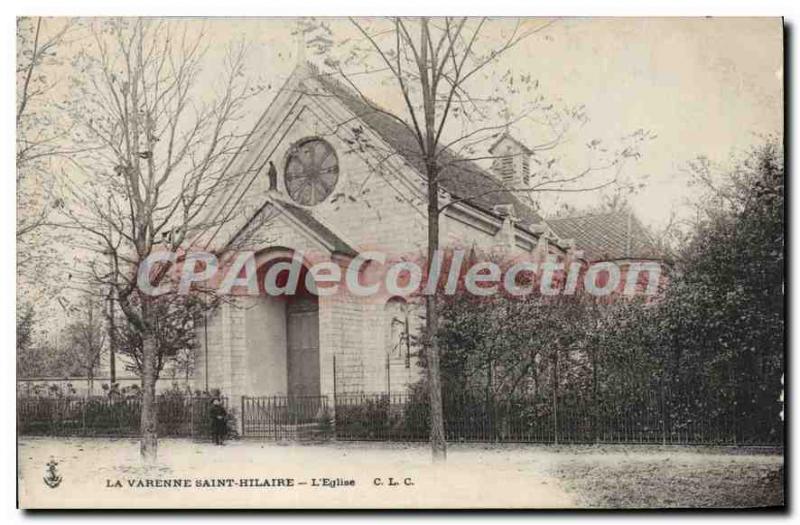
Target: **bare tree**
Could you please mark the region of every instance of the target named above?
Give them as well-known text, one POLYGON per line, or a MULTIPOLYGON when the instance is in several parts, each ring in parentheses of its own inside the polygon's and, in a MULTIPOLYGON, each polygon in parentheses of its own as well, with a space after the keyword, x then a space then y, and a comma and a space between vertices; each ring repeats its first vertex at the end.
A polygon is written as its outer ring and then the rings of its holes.
POLYGON ((71 20, 54 20, 37 17, 21 17, 17 19, 16 108, 16 175, 17 197, 16 230, 16 263, 18 278, 23 285, 20 293, 24 301, 37 302, 39 297, 51 296, 60 285, 54 274, 54 261, 58 260, 60 245, 67 233, 51 228, 55 211, 61 202, 57 189, 56 165, 60 155, 70 152, 64 141, 68 134, 69 129, 58 108, 64 82, 60 70, 66 61, 65 49, 69 46, 76 24, 71 20))
POLYGON ((20 17, 17 22, 17 63, 16 70, 17 92, 16 121, 17 130, 16 147, 18 206, 17 240, 24 238, 45 224, 53 204, 47 191, 54 179, 48 171, 50 158, 63 152, 63 139, 67 131, 49 107, 53 101, 49 97, 58 82, 58 76, 52 72, 62 61, 58 53, 73 25, 71 21, 54 23, 45 21, 41 18, 20 17))
MULTIPOLYGON (((539 82, 528 72, 518 73, 497 70, 501 57, 521 42, 550 28, 557 20, 530 19, 503 26, 500 31, 485 31, 492 20, 465 18, 351 20, 362 41, 352 44, 341 59, 327 56, 324 65, 344 80, 374 111, 386 114, 411 130, 416 142, 413 153, 426 179, 427 257, 430 262, 439 248, 439 218, 446 209, 458 203, 475 201, 494 193, 512 193, 527 196, 550 191, 576 192, 595 191, 621 183, 620 174, 627 160, 639 158, 638 145, 652 137, 645 130, 639 130, 627 136, 619 148, 611 148, 594 139, 585 145, 592 158, 584 168, 571 172, 559 169, 556 156, 541 159, 535 181, 525 186, 501 185, 456 195, 442 193, 448 178, 457 178, 470 163, 494 160, 492 155, 479 153, 479 145, 493 139, 518 122, 536 122, 549 131, 546 138, 531 149, 543 156, 553 151, 565 142, 570 129, 587 121, 583 107, 558 107, 538 93, 539 82), (356 78, 365 74, 377 74, 389 79, 405 105, 403 119, 373 104, 359 89, 356 78), (513 111, 509 101, 512 94, 529 101, 524 107, 513 111), (358 63, 358 71, 345 71, 358 63)), ((431 443, 434 462, 445 460, 446 453, 439 367, 438 318, 437 295, 431 294, 425 296, 424 342, 431 411, 431 443)), ((320 55, 332 49, 331 31, 324 22, 307 22, 302 30, 320 55)))
POLYGON ((82 305, 77 309, 78 319, 66 327, 67 342, 66 354, 61 359, 68 360, 73 368, 86 375, 88 386, 88 391, 91 396, 93 389, 93 382, 101 362, 102 357, 108 349, 106 342, 106 328, 104 322, 103 308, 102 301, 90 295, 86 295, 82 305))
MULTIPOLYGON (((229 46, 220 72, 208 84, 201 82, 207 41, 204 31, 179 22, 136 19, 104 19, 90 23, 90 40, 76 59, 76 96, 69 109, 76 124, 75 145, 85 153, 72 158, 67 183, 68 201, 63 210, 64 222, 83 235, 77 248, 87 254, 85 266, 76 280, 95 283, 111 288, 124 318, 141 340, 142 402, 140 452, 145 459, 157 458, 155 386, 159 368, 159 346, 164 322, 182 325, 190 311, 179 306, 173 292, 156 297, 144 293, 137 285, 137 274, 144 261, 156 250, 190 250, 192 240, 217 224, 208 221, 205 210, 226 180, 231 161, 244 142, 238 130, 248 100, 261 90, 244 76, 245 46, 229 46)), ((154 286, 170 278, 173 263, 165 263, 150 273, 154 286)))

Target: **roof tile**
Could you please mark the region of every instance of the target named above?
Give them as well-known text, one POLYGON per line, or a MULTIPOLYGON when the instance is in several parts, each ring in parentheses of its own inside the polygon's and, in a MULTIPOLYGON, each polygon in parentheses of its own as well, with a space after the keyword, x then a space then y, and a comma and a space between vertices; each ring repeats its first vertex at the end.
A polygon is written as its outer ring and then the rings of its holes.
POLYGON ((583 250, 586 257, 591 261, 629 259, 660 259, 661 255, 647 231, 635 216, 628 212, 608 212, 565 218, 549 219, 545 222, 559 238, 566 239, 574 239, 578 249, 583 250))
MULTIPOLYGON (((446 150, 439 154, 443 168, 439 175, 441 187, 457 199, 464 199, 471 204, 492 214, 495 205, 502 204, 512 204, 521 226, 526 227, 543 222, 542 218, 530 207, 526 205, 516 196, 507 190, 499 180, 475 163, 446 150)), ((315 79, 321 83, 325 89, 334 95, 352 112, 373 130, 423 176, 426 172, 415 133, 408 125, 390 115, 384 110, 328 75, 320 74, 313 69, 315 79)))

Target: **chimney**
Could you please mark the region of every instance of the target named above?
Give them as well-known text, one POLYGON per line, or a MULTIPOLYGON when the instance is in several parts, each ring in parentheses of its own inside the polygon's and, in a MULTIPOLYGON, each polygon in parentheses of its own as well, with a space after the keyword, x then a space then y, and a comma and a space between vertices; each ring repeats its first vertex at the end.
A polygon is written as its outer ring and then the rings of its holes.
POLYGON ((489 154, 493 157, 492 170, 495 175, 507 188, 527 188, 530 184, 530 158, 533 152, 521 142, 506 132, 489 148, 489 154))

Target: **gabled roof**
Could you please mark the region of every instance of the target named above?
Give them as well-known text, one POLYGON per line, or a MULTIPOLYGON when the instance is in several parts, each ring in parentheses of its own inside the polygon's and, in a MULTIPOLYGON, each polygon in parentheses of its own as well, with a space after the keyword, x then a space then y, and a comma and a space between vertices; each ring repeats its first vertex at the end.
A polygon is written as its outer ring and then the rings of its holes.
POLYGON ((288 202, 282 199, 278 199, 273 195, 267 197, 263 205, 253 214, 248 217, 248 221, 234 234, 228 244, 229 247, 242 233, 246 231, 257 217, 262 214, 268 209, 275 209, 292 217, 314 233, 324 244, 328 246, 331 252, 353 257, 357 256, 358 252, 345 241, 314 217, 311 212, 288 202))
MULTIPOLYGON (((542 223, 543 219, 531 208, 510 192, 490 173, 474 163, 446 150, 440 153, 441 164, 444 166, 439 176, 441 187, 456 199, 468 199, 467 202, 493 215, 494 206, 501 204, 512 204, 520 225, 527 228, 534 224, 542 223)), ((363 97, 330 76, 319 73, 314 66, 310 66, 313 77, 329 92, 333 95, 400 155, 424 177, 426 172, 414 131, 406 124, 372 102, 363 97)))
POLYGON ((278 204, 281 208, 310 229, 327 243, 333 247, 331 251, 353 257, 357 256, 358 252, 327 227, 315 218, 310 211, 294 205, 283 200, 278 204))
MULTIPOLYGON (((298 65, 258 121, 251 133, 257 143, 259 136, 268 136, 270 121, 266 116, 277 108, 279 99, 285 101, 301 92, 307 96, 334 97, 384 141, 424 178, 425 171, 414 132, 403 122, 328 75, 320 73, 313 64, 306 62, 298 65), (307 80, 315 80, 324 92, 307 89, 297 90, 298 85, 302 85, 307 80)), ((534 235, 542 228, 543 220, 536 212, 511 193, 490 173, 473 162, 461 158, 449 151, 439 153, 443 168, 440 174, 440 186, 455 199, 464 199, 464 204, 499 218, 495 210, 495 205, 510 204, 514 207, 514 216, 518 219, 517 227, 534 235)), ((207 219, 208 224, 216 224, 220 217, 227 217, 236 209, 260 171, 243 165, 238 176, 230 180, 219 193, 218 202, 211 206, 207 219)), ((197 235, 196 240, 209 246, 214 241, 229 244, 233 239, 221 240, 215 238, 223 228, 219 225, 205 236, 197 235)), ((258 149, 237 151, 238 163, 255 163, 258 149)), ((291 205, 296 210, 293 215, 317 222, 309 212, 299 207, 291 205)), ((234 231, 240 231, 255 218, 251 215, 247 217, 242 216, 240 225, 234 231)), ((339 238, 321 223, 311 229, 328 231, 324 234, 339 238)), ((354 252, 343 240, 339 246, 345 254, 345 247, 354 252)))
POLYGON ((590 214, 580 216, 546 220, 547 224, 556 235, 563 239, 574 239, 578 249, 583 250, 586 258, 591 261, 630 259, 659 259, 663 257, 659 252, 647 231, 635 216, 629 212, 614 212, 590 214))
POLYGON ((522 151, 529 155, 533 155, 533 151, 520 141, 507 132, 504 132, 492 145, 488 150, 490 154, 493 154, 498 145, 504 141, 504 140, 508 140, 514 143, 520 147, 522 151))

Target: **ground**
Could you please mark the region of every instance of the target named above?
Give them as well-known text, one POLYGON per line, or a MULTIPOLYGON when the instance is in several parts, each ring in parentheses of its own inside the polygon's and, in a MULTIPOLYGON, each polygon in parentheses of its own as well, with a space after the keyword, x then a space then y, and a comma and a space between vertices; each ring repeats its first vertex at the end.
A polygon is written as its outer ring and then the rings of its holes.
POLYGON ((581 507, 649 508, 656 507, 736 507, 783 505, 783 457, 780 450, 633 446, 561 446, 541 445, 451 444, 446 465, 431 467, 429 449, 423 444, 362 443, 283 444, 233 440, 222 447, 178 439, 160 440, 158 464, 145 467, 138 458, 138 443, 134 440, 24 438, 19 439, 20 506, 27 507, 114 507, 358 507, 407 508, 430 507, 562 508, 581 507), (59 486, 51 489, 42 481, 50 458, 58 461, 57 472, 64 478, 59 486), (185 479, 190 487, 156 487, 160 481, 185 479), (275 487, 275 478, 294 478, 295 487, 275 487), (258 479, 259 486, 238 487, 242 479, 258 479), (335 487, 324 486, 323 478, 334 480, 335 487), (206 486, 233 483, 234 487, 206 486))
POLYGON ((569 447, 569 453, 553 462, 547 471, 559 479, 567 491, 575 495, 577 504, 582 507, 621 508, 722 508, 775 507, 784 505, 783 451, 772 449, 745 449, 710 447, 608 447, 569 447))

